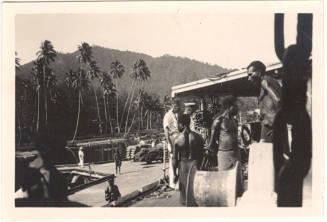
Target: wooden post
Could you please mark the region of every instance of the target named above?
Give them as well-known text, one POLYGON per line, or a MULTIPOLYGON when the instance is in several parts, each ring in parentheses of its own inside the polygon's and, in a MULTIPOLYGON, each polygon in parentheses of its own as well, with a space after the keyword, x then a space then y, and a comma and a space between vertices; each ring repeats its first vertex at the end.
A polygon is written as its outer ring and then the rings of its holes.
POLYGON ((166 156, 166 148, 167 144, 165 141, 163 148, 163 171, 164 181, 166 177, 166 160, 165 162, 166 156))
POLYGON ((101 161, 104 161, 104 147, 106 146, 102 145, 101 150, 101 161))

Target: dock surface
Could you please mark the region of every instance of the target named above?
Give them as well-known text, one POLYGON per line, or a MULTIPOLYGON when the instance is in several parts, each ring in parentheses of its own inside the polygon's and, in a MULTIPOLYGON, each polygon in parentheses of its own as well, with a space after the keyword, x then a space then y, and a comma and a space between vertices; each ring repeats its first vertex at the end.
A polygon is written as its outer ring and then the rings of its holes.
POLYGON ((148 197, 146 196, 140 200, 136 200, 130 201, 132 202, 127 205, 122 206, 125 207, 185 207, 185 205, 180 204, 179 199, 179 191, 171 190, 173 191, 165 192, 165 195, 157 197, 148 197))
MULTIPOLYGON (((121 174, 116 176, 115 183, 118 187, 122 196, 123 196, 136 190, 142 188, 142 187, 160 179, 163 178, 163 170, 162 172, 163 164, 161 163, 157 163, 147 164, 143 162, 138 162, 122 161, 121 174)), ((106 182, 91 187, 87 189, 81 191, 69 196, 70 200, 78 202, 94 207, 101 207, 107 204, 107 202, 105 199, 105 189, 108 183, 106 182)), ((103 164, 92 164, 91 169, 96 172, 110 174, 115 174, 115 163, 105 163, 103 164)), ((88 169, 88 166, 86 166, 82 169, 88 169)))

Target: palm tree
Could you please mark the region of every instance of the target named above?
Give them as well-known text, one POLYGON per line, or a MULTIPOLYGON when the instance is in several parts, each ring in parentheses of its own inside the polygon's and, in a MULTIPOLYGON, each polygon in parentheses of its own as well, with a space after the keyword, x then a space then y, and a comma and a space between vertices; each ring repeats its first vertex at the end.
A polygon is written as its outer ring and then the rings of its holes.
POLYGON ((152 104, 152 97, 148 93, 144 92, 141 97, 141 116, 140 114, 141 122, 141 128, 143 125, 143 107, 145 112, 144 115, 144 119, 145 117, 147 122, 146 125, 146 129, 149 129, 149 111, 151 110, 152 104))
POLYGON ((36 128, 36 132, 40 131, 39 130, 40 124, 40 85, 42 84, 40 84, 42 77, 42 67, 41 63, 36 60, 36 61, 33 62, 32 73, 31 71, 33 82, 34 88, 37 94, 37 113, 36 128))
MULTIPOLYGON (((133 98, 134 97, 134 93, 131 92, 134 92, 134 87, 136 87, 136 79, 131 75, 130 74, 130 78, 132 78, 132 83, 130 88, 129 91, 127 98, 124 104, 123 111, 121 116, 120 125, 120 130, 122 127, 123 121, 126 110, 128 106, 128 102, 129 103, 131 104, 132 100, 132 96, 133 98), (132 95, 133 93, 133 96, 132 95)), ((127 121, 127 118, 126 119, 127 121)))
MULTIPOLYGON (((93 82, 93 89, 95 97, 97 109, 98 121, 99 131, 101 135, 102 133, 102 127, 99 108, 96 90, 95 87, 94 82, 98 77, 98 72, 99 74, 100 70, 96 63, 97 62, 93 60, 92 49, 92 48, 88 43, 84 42, 82 44, 78 46, 78 48, 80 55, 78 56, 79 66, 79 73, 78 78, 80 82, 79 87, 79 92, 80 96, 78 97, 81 97, 81 91, 88 88, 90 80, 92 80, 93 82)), ((75 133, 74 137, 75 139, 76 134, 77 133, 75 133)), ((76 125, 77 126, 78 126, 78 121, 76 125)), ((76 128, 75 132, 78 129, 76 128)))
POLYGON ((78 107, 76 124, 74 134, 72 141, 74 141, 76 137, 78 130, 79 123, 81 110, 81 106, 83 102, 82 97, 83 92, 87 91, 89 88, 89 81, 88 79, 85 71, 81 69, 79 69, 78 72, 74 72, 73 70, 70 70, 66 75, 65 81, 68 88, 79 91, 78 92, 78 107))
POLYGON ((160 102, 160 101, 159 97, 155 97, 152 101, 151 103, 152 107, 151 105, 150 121, 150 127, 152 130, 152 113, 156 115, 155 116, 156 120, 158 120, 158 116, 159 114, 164 112, 163 106, 160 102))
POLYGON ((102 127, 102 123, 100 113, 98 99, 96 89, 96 84, 95 82, 99 77, 100 70, 98 66, 97 65, 96 60, 95 62, 94 60, 89 63, 90 70, 86 73, 88 73, 88 77, 92 82, 92 86, 95 98, 97 110, 98 122, 99 132, 101 136, 103 133, 102 127))
POLYGON ((105 115, 106 123, 105 121, 106 127, 106 134, 108 130, 107 126, 108 120, 108 115, 109 117, 109 123, 111 131, 112 134, 113 130, 113 126, 112 128, 111 118, 109 113, 107 113, 107 107, 106 109, 107 103, 107 101, 110 97, 115 95, 116 93, 115 85, 113 83, 111 77, 107 72, 103 72, 101 76, 100 77, 100 83, 102 88, 103 94, 103 101, 105 113, 105 115))
MULTIPOLYGON (((142 129, 144 124, 143 123, 143 111, 144 113, 144 118, 146 118, 148 119, 148 114, 151 109, 152 104, 152 96, 147 93, 148 92, 142 91, 140 98, 140 108, 139 106, 140 111, 140 115, 139 128, 142 129)), ((148 128, 148 121, 147 122, 147 130, 148 128)))
POLYGON ((17 57, 18 53, 17 55, 17 52, 15 52, 15 67, 16 71, 19 70, 20 70, 20 58, 17 57))
POLYGON ((53 70, 51 69, 49 69, 49 73, 47 83, 47 87, 49 91, 50 101, 53 101, 51 102, 56 103, 57 95, 56 87, 57 83, 57 80, 53 70))
POLYGON ((57 56, 57 52, 55 51, 53 46, 51 42, 48 40, 46 40, 41 43, 40 49, 37 53, 37 61, 41 63, 39 64, 42 64, 43 72, 43 80, 40 88, 43 93, 44 100, 45 114, 45 125, 47 125, 48 115, 48 106, 47 108, 48 100, 47 95, 48 93, 46 85, 47 80, 47 76, 46 69, 49 68, 49 65, 52 60, 52 62, 54 61, 56 56, 57 56))
MULTIPOLYGON (((18 125, 19 137, 18 144, 20 144, 22 136, 22 128, 20 118, 17 114, 17 113, 21 113, 19 111, 16 111, 16 117, 18 121, 18 125)), ((17 52, 15 52, 15 67, 16 73, 19 69, 20 71, 20 60, 17 56, 17 52)), ((17 100, 17 92, 19 87, 16 87, 16 104, 17 108, 16 109, 18 110, 19 108, 17 107, 20 107, 20 111, 22 108, 21 102, 19 97, 18 95, 19 100, 18 98, 17 100), (19 104, 20 106, 18 106, 19 104)), ((20 85, 17 80, 17 77, 16 80, 16 85, 20 85)))
MULTIPOLYGON (((134 63, 133 68, 133 70, 131 74, 131 78, 135 79, 139 84, 139 91, 138 96, 136 100, 137 106, 138 109, 139 107, 141 94, 143 90, 143 85, 145 81, 149 78, 150 78, 150 73, 151 73, 144 60, 143 59, 139 59, 134 63)), ((128 120, 128 115, 131 107, 131 103, 128 110, 127 117, 125 127, 125 134, 129 133, 130 130, 134 122, 136 112, 134 112, 134 114, 131 125, 128 130, 127 132, 126 132, 128 120)), ((134 93, 135 92, 133 92, 131 100, 132 101, 134 93)))
POLYGON ((72 70, 70 70, 66 75, 65 82, 68 88, 70 89, 77 90, 78 92, 78 109, 77 118, 74 135, 72 140, 74 141, 76 136, 78 127, 80 114, 81 104, 81 97, 80 82, 79 75, 75 72, 72 70))
MULTIPOLYGON (((123 75, 125 71, 125 69, 123 65, 117 60, 113 62, 112 62, 110 66, 110 73, 115 80, 115 85, 117 89, 118 87, 118 79, 120 79, 123 75)), ((119 97, 117 91, 116 93, 116 119, 118 131, 119 134, 120 132, 119 115, 118 105, 119 101, 119 97)))

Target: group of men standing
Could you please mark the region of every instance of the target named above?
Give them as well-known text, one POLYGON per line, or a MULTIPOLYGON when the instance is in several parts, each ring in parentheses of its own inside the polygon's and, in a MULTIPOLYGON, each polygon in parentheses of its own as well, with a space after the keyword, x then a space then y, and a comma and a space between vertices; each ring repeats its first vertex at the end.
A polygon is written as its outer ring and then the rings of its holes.
MULTIPOLYGON (((185 205, 185 191, 188 172, 191 166, 196 166, 199 170, 203 165, 204 160, 210 160, 210 167, 218 167, 218 170, 227 170, 232 168, 240 158, 240 154, 238 144, 238 123, 236 117, 238 113, 237 100, 235 96, 227 96, 221 99, 222 113, 213 120, 210 133, 208 143, 204 146, 204 139, 197 133, 194 130, 193 124, 191 120, 192 110, 191 104, 185 104, 185 110, 184 114, 180 114, 180 103, 177 99, 172 101, 170 109, 165 115, 163 121, 163 125, 169 153, 169 184, 171 188, 180 189, 180 202, 185 205)), ((282 88, 281 83, 276 79, 265 74, 266 68, 262 62, 254 61, 247 67, 248 79, 253 85, 253 87, 260 87, 260 94, 258 98, 262 126, 261 135, 261 142, 272 143, 273 122, 276 114, 280 107, 281 90, 282 88)))

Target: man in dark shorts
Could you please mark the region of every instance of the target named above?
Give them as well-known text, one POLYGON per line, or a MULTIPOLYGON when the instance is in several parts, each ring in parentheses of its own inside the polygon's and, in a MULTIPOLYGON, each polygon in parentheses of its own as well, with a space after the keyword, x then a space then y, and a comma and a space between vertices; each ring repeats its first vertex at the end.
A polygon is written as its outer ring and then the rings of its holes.
POLYGON ((117 176, 119 172, 120 175, 121 171, 121 165, 122 163, 120 153, 118 149, 117 149, 114 155, 115 166, 116 170, 116 174, 117 176))
POLYGON ((238 113, 238 109, 236 103, 236 98, 233 96, 226 96, 222 101, 223 113, 214 119, 211 130, 211 134, 208 147, 206 148, 212 153, 217 153, 218 161, 218 170, 227 170, 231 168, 235 165, 237 161, 240 161, 240 153, 238 147, 238 142, 237 138, 238 134, 238 123, 234 116, 238 113), (218 141, 218 146, 216 142, 216 141, 218 141))
POLYGON ((275 117, 281 106, 280 102, 281 100, 281 94, 282 86, 280 82, 276 79, 270 76, 265 75, 266 67, 262 62, 258 61, 253 61, 255 62, 250 63, 247 68, 248 76, 249 81, 253 83, 256 86, 260 85, 260 94, 258 100, 260 111, 260 119, 262 120, 261 125, 262 125, 261 132, 261 142, 267 142, 272 143, 272 128, 275 117))
POLYGON ((186 193, 187 179, 189 171, 192 167, 198 168, 201 163, 203 154, 203 145, 204 143, 202 137, 198 134, 190 130, 190 118, 188 114, 184 114, 179 117, 178 124, 178 129, 180 133, 176 138, 174 145, 175 148, 173 152, 173 161, 174 177, 174 181, 179 180, 180 200, 181 204, 186 204, 186 193), (178 176, 177 173, 177 168, 178 170, 178 176))

